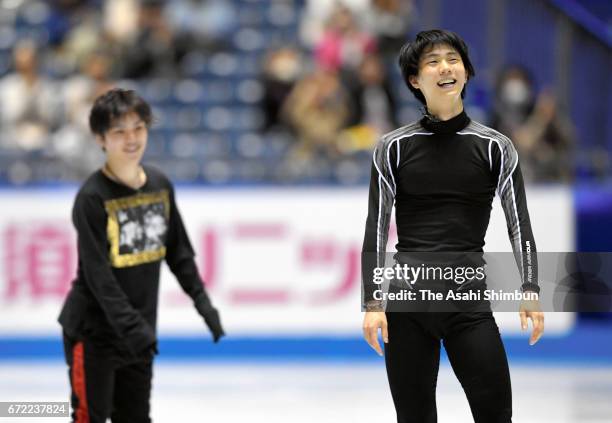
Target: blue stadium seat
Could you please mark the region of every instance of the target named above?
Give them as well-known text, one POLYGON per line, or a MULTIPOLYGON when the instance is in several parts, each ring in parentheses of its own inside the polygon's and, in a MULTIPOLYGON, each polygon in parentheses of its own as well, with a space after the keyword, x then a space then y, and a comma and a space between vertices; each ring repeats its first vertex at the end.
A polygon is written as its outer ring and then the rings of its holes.
POLYGON ((149 160, 154 158, 163 157, 166 155, 167 149, 166 150, 167 137, 165 132, 153 128, 149 133, 146 151, 145 152, 145 159, 149 160))
POLYGON ((235 85, 231 79, 223 78, 218 78, 214 79, 208 79, 204 85, 204 89, 200 101, 204 104, 225 104, 231 101, 234 97, 235 85))
POLYGON ((213 159, 231 156, 232 152, 231 138, 231 134, 227 132, 207 131, 199 131, 195 136, 199 145, 200 157, 203 159, 213 159))
POLYGON ((202 52, 198 51, 192 51, 187 54, 182 60, 180 64, 180 68, 184 75, 188 77, 197 78, 201 77, 205 74, 207 66, 207 58, 202 52))
POLYGON ((276 27, 291 27, 295 27, 298 19, 298 11, 296 10, 294 5, 289 2, 274 2, 266 12, 266 23, 271 26, 276 27))
POLYGON ((254 107, 246 107, 234 108, 235 112, 233 114, 234 118, 233 120, 234 124, 237 129, 254 131, 262 127, 264 119, 262 111, 258 107, 254 107))
POLYGON ((203 126, 203 114, 201 108, 198 106, 183 106, 178 109, 175 115, 175 128, 180 131, 195 131, 200 130, 203 126))
POLYGON ((232 128, 234 124, 232 110, 226 107, 216 106, 218 107, 212 107, 205 112, 204 119, 204 126, 207 128, 218 131, 225 131, 232 128))
POLYGON ((206 183, 214 185, 217 184, 225 184, 236 180, 236 171, 239 164, 232 164, 228 159, 215 159, 211 160, 206 160, 202 162, 200 169, 202 181, 206 183))
POLYGON ((174 82, 167 78, 151 78, 151 79, 144 81, 141 88, 143 97, 153 104, 160 105, 166 104, 172 101, 172 94, 174 82))
POLYGON ((209 59, 206 69, 207 74, 219 77, 226 77, 234 75, 238 71, 239 67, 239 59, 237 55, 225 52, 213 54, 209 59))
POLYGON ((12 49, 17 39, 17 35, 15 30, 12 26, 3 24, 4 25, 0 25, 0 52, 4 53, 5 52, 10 52, 12 49))
POLYGON ((234 45, 239 51, 252 52, 256 52, 264 50, 266 46, 266 38, 264 34, 261 30, 255 28, 251 28, 245 27, 235 33, 233 40, 234 45))
POLYGON ((264 139, 258 134, 252 133, 243 133, 238 136, 235 140, 235 148, 237 152, 238 156, 247 159, 258 159, 264 157, 266 151, 266 147, 264 139))
POLYGON ((184 79, 175 81, 174 85, 173 94, 173 100, 180 104, 191 104, 196 103, 201 100, 204 93, 204 88, 203 84, 199 81, 195 79, 184 79))
POLYGON ((169 152, 172 156, 180 159, 184 159, 193 158, 197 159, 200 155, 198 150, 199 146, 198 139, 193 134, 185 132, 176 132, 171 141, 169 147, 170 147, 169 152))

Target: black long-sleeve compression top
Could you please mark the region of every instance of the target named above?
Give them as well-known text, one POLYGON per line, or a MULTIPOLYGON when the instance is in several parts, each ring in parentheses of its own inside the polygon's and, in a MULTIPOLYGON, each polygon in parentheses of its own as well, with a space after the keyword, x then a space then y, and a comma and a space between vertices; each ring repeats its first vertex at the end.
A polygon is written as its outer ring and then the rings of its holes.
POLYGON ((510 139, 498 132, 472 120, 463 112, 450 120, 438 122, 425 115, 421 120, 400 128, 383 136, 374 150, 369 195, 369 207, 363 246, 363 255, 376 253, 376 260, 362 260, 362 275, 365 289, 364 302, 371 299, 370 283, 374 266, 383 268, 390 218, 395 205, 398 240, 396 247, 398 252, 482 252, 495 191, 500 197, 507 223, 508 232, 521 277, 523 290, 538 291, 536 247, 531 227, 518 155, 510 139))

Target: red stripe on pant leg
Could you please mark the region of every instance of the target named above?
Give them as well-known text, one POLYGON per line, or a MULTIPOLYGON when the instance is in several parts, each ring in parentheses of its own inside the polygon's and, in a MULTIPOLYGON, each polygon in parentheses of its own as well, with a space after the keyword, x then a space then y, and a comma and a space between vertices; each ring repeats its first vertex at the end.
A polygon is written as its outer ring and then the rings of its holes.
POLYGON ((87 403, 84 362, 84 351, 83 342, 78 342, 73 349, 73 357, 72 380, 73 388, 78 399, 78 408, 75 413, 76 417, 75 423, 89 423, 89 415, 87 403))

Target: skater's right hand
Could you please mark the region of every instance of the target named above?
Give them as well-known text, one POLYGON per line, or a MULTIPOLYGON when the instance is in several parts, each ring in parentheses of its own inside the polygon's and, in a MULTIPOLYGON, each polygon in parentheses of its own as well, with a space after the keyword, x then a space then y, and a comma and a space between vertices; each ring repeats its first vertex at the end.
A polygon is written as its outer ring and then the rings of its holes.
POLYGON ((378 330, 381 329, 383 341, 388 344, 388 339, 387 320, 384 312, 366 312, 364 317, 363 328, 364 337, 368 344, 381 356, 384 355, 378 340, 378 330))

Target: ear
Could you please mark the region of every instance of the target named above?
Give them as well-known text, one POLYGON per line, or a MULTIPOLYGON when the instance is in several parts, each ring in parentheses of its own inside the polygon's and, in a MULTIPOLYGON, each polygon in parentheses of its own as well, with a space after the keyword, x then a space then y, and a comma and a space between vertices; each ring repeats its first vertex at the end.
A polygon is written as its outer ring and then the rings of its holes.
POLYGON ((413 75, 412 75, 410 76, 409 77, 409 82, 412 86, 414 88, 419 89, 418 79, 417 76, 413 75))
POLYGON ((104 151, 106 151, 105 146, 106 142, 103 136, 97 135, 95 135, 95 139, 97 143, 102 149, 104 151))

